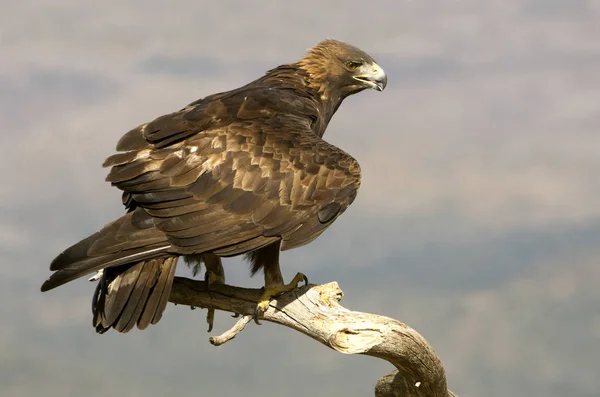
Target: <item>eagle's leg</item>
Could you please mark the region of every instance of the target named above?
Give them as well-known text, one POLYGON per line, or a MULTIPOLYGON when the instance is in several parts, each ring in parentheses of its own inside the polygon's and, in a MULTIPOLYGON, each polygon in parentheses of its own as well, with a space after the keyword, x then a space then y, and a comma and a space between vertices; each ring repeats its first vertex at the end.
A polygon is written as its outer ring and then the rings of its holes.
POLYGON ((269 287, 265 287, 263 293, 257 306, 255 310, 255 322, 260 325, 260 323, 258 320, 258 316, 265 312, 268 309, 271 299, 276 296, 297 289, 299 284, 304 281, 305 285, 308 284, 308 280, 306 276, 301 273, 297 273, 293 280, 288 284, 283 284, 269 287))
POLYGON ((254 320, 259 325, 258 317, 267 310, 272 298, 283 293, 289 292, 297 288, 299 283, 303 282, 308 283, 307 277, 301 273, 297 273, 293 280, 288 284, 284 284, 283 278, 281 272, 279 262, 280 243, 279 241, 251 253, 250 257, 252 261, 252 268, 253 272, 262 266, 264 274, 265 282, 264 290, 255 310, 254 320))
POLYGON ((209 286, 212 284, 225 284, 225 277, 224 270, 222 264, 221 258, 219 256, 212 254, 204 254, 204 261, 206 268, 205 276, 205 280, 209 286))
MULTIPOLYGON (((206 268, 205 275, 205 280, 207 284, 207 289, 210 290, 210 284, 225 284, 225 277, 221 259, 219 256, 212 254, 207 254, 207 253, 203 255, 204 263, 206 268)), ((208 309, 207 314, 208 332, 212 332, 214 321, 215 309, 208 309)))

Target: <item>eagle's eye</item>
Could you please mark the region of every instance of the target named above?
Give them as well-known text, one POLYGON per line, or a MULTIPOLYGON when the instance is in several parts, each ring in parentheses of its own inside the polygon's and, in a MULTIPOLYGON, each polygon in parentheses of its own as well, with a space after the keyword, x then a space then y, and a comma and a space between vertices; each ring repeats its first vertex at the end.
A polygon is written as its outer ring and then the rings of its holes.
POLYGON ((345 63, 346 70, 353 71, 355 70, 363 64, 361 62, 353 61, 349 61, 345 63))

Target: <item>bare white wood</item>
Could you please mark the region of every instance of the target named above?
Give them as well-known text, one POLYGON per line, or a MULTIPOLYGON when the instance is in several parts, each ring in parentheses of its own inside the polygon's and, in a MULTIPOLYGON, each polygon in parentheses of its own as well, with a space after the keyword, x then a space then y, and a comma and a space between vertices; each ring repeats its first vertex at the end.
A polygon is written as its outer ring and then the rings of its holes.
MULTIPOLYGON (((418 396, 435 397, 456 397, 447 387, 445 372, 440 360, 426 340, 415 330, 397 320, 379 315, 348 310, 339 304, 343 294, 337 283, 333 282, 326 284, 305 286, 279 297, 273 301, 261 319, 294 329, 341 353, 348 354, 363 354, 386 360, 396 367, 396 371, 381 378, 376 385, 375 393, 376 397, 414 397, 418 396)), ((205 282, 176 277, 169 301, 178 304, 227 311, 244 315, 233 327, 222 335, 210 339, 211 343, 217 346, 230 340, 240 333, 251 320, 257 303, 261 295, 261 289, 250 289, 214 284, 207 290, 205 282)))

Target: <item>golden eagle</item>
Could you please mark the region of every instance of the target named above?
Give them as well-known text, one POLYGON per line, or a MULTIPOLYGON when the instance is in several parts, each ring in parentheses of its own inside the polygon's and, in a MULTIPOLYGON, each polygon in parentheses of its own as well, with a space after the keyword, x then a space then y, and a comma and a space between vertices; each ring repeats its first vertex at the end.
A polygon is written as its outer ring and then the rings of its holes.
POLYGON ((334 40, 326 40, 311 48, 301 60, 266 71, 264 76, 242 87, 197 100, 179 111, 159 117, 126 133, 117 144, 117 153, 106 160, 103 166, 111 168, 106 180, 123 191, 123 200, 128 212, 96 233, 67 249, 52 261, 50 268, 54 272, 40 289, 46 291, 95 271, 100 271, 92 305, 94 326, 101 333, 111 328, 127 333, 136 324, 141 329, 158 322, 167 304, 178 258, 182 256, 197 269, 204 262, 207 282, 224 282, 221 258, 245 254, 251 265, 252 275, 262 269, 265 279, 263 299, 257 306, 257 319, 274 295, 296 288, 305 276, 299 273, 290 284, 284 285, 279 263, 279 251, 306 245, 319 236, 355 199, 360 183, 360 167, 353 157, 322 139, 325 129, 344 98, 368 88, 383 91, 387 82, 387 76, 368 54, 353 46, 334 40))

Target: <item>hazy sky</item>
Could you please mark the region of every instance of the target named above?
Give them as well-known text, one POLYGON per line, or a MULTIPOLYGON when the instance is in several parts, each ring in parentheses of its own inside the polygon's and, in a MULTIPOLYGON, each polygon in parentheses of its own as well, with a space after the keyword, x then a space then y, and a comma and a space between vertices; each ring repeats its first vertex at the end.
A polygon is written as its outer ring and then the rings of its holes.
MULTIPOLYGON (((364 179, 357 200, 347 212, 312 245, 283 254, 282 265, 286 279, 302 269, 314 283, 340 281, 348 308, 385 314, 414 326, 431 342, 447 368, 449 386, 462 397, 484 395, 596 396, 600 386, 600 291, 600 182, 600 1, 592 0, 318 1, 285 2, 203 1, 0 1, 0 211, 0 378, 0 395, 82 396, 161 396, 168 392, 216 396, 276 394, 282 396, 372 395, 375 382, 392 368, 374 359, 339 355, 294 332, 269 325, 251 328, 220 349, 208 345, 204 313, 170 305, 160 323, 143 332, 94 334, 89 306, 94 286, 83 279, 43 295, 38 291, 54 255, 122 214, 119 191, 103 181, 107 171, 100 167, 124 132, 157 116, 176 110, 198 98, 245 84, 269 68, 299 59, 306 49, 328 37, 350 42, 371 54, 389 75, 385 92, 366 92, 345 100, 324 137, 353 155, 361 164, 364 179)), ((245 286, 259 286, 262 278, 249 279, 246 265, 235 259, 225 262, 229 282, 245 286)), ((235 321, 220 313, 214 332, 226 330, 235 321)))

